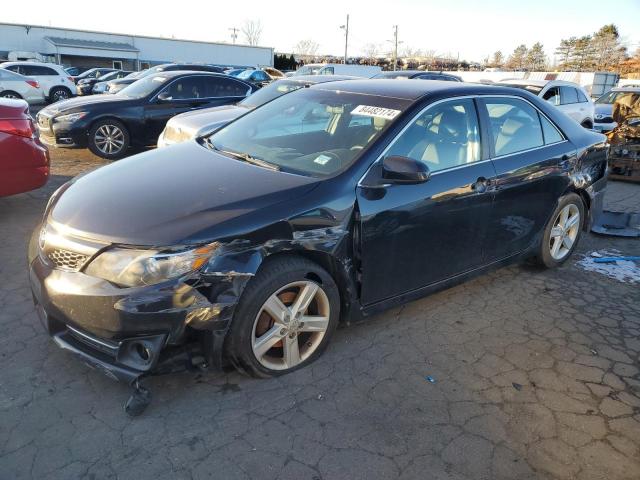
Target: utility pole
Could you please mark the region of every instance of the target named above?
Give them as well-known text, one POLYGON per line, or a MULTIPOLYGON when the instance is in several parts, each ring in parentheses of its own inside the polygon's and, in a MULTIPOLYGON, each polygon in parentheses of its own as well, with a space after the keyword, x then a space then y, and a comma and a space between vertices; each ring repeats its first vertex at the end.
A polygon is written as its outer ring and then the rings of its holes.
POLYGON ((341 25, 340 28, 345 30, 345 45, 344 60, 344 64, 347 64, 347 60, 348 56, 347 55, 348 45, 349 25, 349 15, 348 13, 346 19, 346 23, 345 25, 341 25))
POLYGON ((396 71, 397 65, 398 45, 398 25, 394 25, 394 48, 393 67, 393 71, 396 71))
POLYGON ((238 33, 239 29, 235 27, 229 28, 230 31, 232 31, 231 37, 233 41, 233 44, 235 44, 238 36, 237 31, 238 33))

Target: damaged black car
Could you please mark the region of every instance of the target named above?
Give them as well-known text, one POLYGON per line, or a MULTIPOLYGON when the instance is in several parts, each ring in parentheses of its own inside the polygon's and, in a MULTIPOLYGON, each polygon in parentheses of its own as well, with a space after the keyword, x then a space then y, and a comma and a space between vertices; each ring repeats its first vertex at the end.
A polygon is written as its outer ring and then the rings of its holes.
POLYGON ((33 295, 40 318, 56 343, 113 377, 131 383, 144 376, 171 370, 185 358, 192 364, 222 365, 227 362, 256 377, 281 375, 312 362, 323 352, 340 321, 361 318, 454 284, 494 268, 530 257, 551 268, 566 262, 601 204, 606 184, 607 149, 605 136, 586 130, 552 106, 523 90, 449 82, 390 82, 382 80, 353 80, 315 85, 275 99, 208 136, 160 150, 146 152, 99 169, 63 185, 50 199, 42 223, 35 231, 29 247, 29 268, 33 295))

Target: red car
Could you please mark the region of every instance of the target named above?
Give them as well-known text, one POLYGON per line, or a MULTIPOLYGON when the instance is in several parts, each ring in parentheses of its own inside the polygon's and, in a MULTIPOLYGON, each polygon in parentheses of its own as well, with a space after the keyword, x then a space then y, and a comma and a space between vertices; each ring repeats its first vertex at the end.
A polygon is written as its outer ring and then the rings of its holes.
POLYGON ((36 128, 30 115, 28 104, 23 100, 0 99, 0 197, 24 192, 36 189, 44 185, 49 177, 49 154, 47 148, 38 140, 36 128))

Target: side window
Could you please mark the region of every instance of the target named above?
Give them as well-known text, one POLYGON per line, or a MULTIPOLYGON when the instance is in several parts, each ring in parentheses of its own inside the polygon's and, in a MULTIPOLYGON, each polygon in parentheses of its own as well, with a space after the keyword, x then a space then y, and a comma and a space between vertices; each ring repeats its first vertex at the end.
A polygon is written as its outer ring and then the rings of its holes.
POLYGON ((547 145, 563 141, 564 139, 563 137, 557 129, 547 118, 540 114, 539 115, 540 120, 542 127, 545 143, 547 145))
POLYGON ((234 97, 238 96, 242 97, 246 96, 248 88, 247 86, 231 79, 213 77, 209 78, 204 76, 204 83, 205 87, 204 96, 206 98, 221 97, 234 97))
POLYGON ((184 77, 177 80, 162 91, 167 92, 173 100, 182 100, 204 98, 204 91, 205 89, 202 81, 202 77, 196 76, 191 77, 184 77))
POLYGON ((578 95, 578 99, 579 103, 587 103, 588 101, 587 97, 584 94, 581 89, 576 89, 576 91, 578 95))
POLYGON ((552 87, 544 93, 543 98, 545 100, 554 105, 559 105, 560 103, 560 96, 559 89, 556 87, 552 87))
POLYGON ((30 76, 57 76, 58 74, 56 71, 50 68, 41 66, 28 65, 21 68, 26 72, 25 75, 30 76))
POLYGON ((569 104, 578 103, 578 97, 576 89, 571 87, 562 86, 560 87, 561 95, 561 105, 569 104))
POLYGON ((521 100, 509 98, 502 99, 489 99, 485 100, 490 123, 495 156, 500 156, 526 150, 544 145, 542 131, 537 111, 529 104, 521 100))
POLYGON ((21 73, 21 69, 20 66, 16 65, 12 65, 5 68, 8 70, 17 73, 21 73))
POLYGON ((466 164, 480 159, 480 141, 478 119, 473 100, 469 99, 462 99, 444 102, 429 108, 423 113, 396 139, 386 156, 396 155, 408 157, 423 161, 432 172, 466 164))

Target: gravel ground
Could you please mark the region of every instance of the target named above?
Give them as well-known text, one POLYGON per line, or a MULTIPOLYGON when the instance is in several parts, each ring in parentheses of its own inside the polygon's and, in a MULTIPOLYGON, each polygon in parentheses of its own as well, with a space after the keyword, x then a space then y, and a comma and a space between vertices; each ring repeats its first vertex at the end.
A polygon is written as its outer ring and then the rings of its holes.
MULTIPOLYGON (((53 189, 72 176, 107 163, 83 151, 53 151, 52 180, 41 190, 0 200, 0 323, 4 333, 0 338, 0 479, 247 479, 529 479, 640 479, 640 284, 621 281, 583 268, 580 263, 591 251, 614 250, 630 255, 640 255, 640 241, 585 235, 574 258, 559 270, 543 271, 525 266, 512 266, 377 316, 367 322, 339 329, 326 353, 313 365, 276 380, 253 380, 234 372, 172 375, 148 380, 155 399, 143 416, 130 420, 121 408, 130 391, 82 364, 53 345, 38 323, 31 301, 25 261, 26 240, 53 189)), ((640 211, 640 185, 610 182, 606 203, 610 209, 640 211)))

